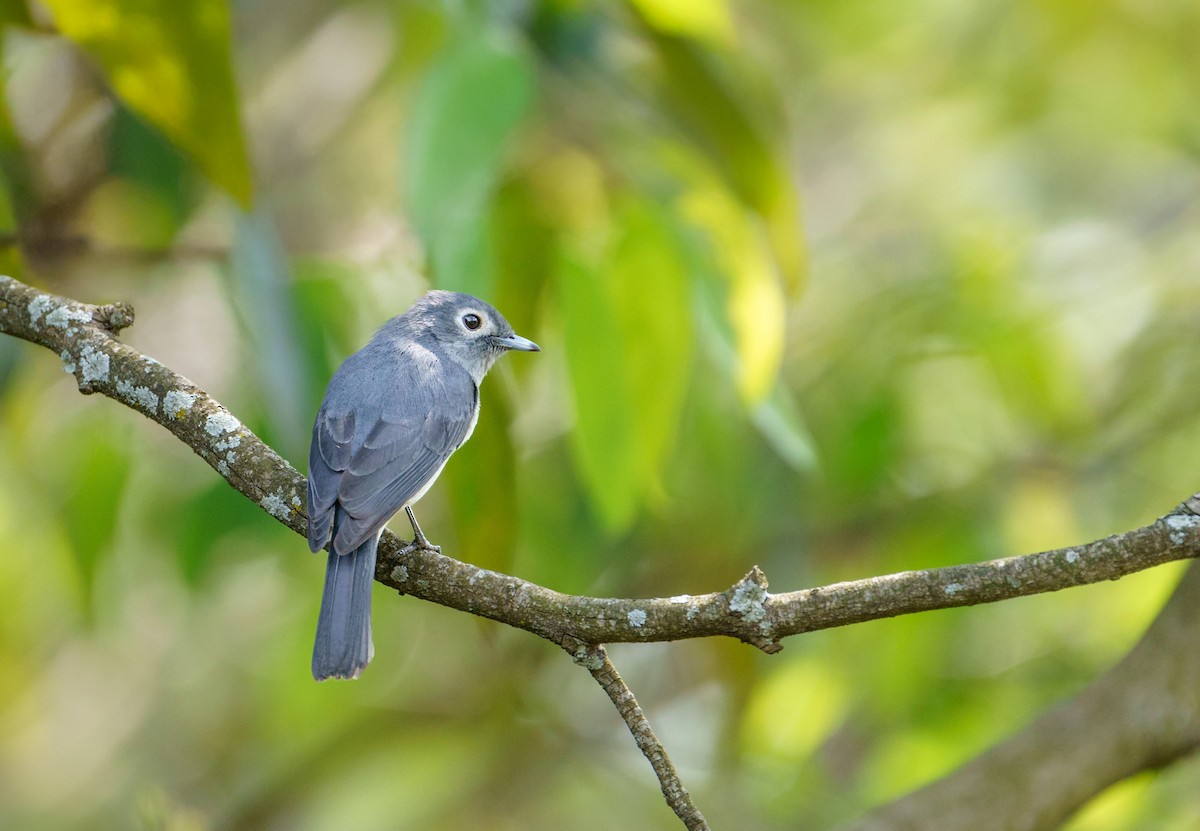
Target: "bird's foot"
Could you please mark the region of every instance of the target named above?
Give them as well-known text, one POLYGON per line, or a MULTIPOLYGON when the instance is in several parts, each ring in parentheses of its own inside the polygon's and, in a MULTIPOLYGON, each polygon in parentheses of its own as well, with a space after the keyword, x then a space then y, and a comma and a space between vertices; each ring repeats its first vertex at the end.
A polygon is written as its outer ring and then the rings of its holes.
POLYGON ((415 539, 413 544, 417 547, 435 554, 441 554, 441 546, 432 544, 427 540, 416 541, 415 539))
POLYGON ((414 539, 402 550, 402 554, 406 554, 417 549, 421 549, 439 554, 441 553, 441 547, 430 543, 423 533, 410 507, 406 506, 405 510, 407 514, 414 533, 414 539))
POLYGON ((403 556, 413 552, 419 549, 438 554, 441 554, 441 547, 430 543, 422 534, 407 544, 400 550, 399 555, 403 556))

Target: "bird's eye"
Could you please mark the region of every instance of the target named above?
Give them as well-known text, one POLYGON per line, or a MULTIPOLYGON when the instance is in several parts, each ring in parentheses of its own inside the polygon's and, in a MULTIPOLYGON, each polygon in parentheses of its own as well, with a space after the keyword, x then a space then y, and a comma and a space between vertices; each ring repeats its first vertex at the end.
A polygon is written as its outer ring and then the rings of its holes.
POLYGON ((473 331, 479 329, 482 324, 482 318, 478 315, 473 313, 469 313, 463 316, 462 321, 466 328, 473 331))

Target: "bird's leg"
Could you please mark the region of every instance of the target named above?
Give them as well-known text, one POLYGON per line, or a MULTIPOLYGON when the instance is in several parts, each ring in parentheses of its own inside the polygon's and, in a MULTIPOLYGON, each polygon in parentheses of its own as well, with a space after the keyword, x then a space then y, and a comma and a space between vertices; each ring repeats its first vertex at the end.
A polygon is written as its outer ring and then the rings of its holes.
POLYGON ((410 506, 405 506, 405 510, 413 530, 414 534, 414 538, 407 550, 411 550, 419 548, 439 553, 441 552, 440 546, 432 545, 424 535, 410 506))

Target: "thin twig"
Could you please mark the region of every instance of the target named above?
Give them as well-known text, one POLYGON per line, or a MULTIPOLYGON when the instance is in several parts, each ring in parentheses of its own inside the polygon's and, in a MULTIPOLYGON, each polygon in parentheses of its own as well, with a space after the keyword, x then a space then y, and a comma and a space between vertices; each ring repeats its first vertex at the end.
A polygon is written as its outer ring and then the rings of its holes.
POLYGON ((662 792, 668 804, 690 831, 709 831, 709 826, 679 778, 666 750, 655 734, 634 695, 611 662, 603 645, 586 645, 571 653, 574 660, 587 669, 604 690, 625 722, 637 745, 650 763, 659 781, 662 792))

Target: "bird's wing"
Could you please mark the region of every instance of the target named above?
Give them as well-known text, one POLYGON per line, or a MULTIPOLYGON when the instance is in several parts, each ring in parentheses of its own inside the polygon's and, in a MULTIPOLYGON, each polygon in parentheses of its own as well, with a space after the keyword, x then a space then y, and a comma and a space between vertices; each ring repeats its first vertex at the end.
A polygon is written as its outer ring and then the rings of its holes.
POLYGON ((334 518, 339 482, 350 461, 357 416, 353 411, 339 415, 332 415, 324 405, 315 419, 309 455, 308 498, 308 537, 311 551, 320 551, 328 542, 334 518))
POLYGON ((337 524, 334 547, 337 552, 351 552, 383 527, 393 514, 417 497, 469 434, 475 416, 476 388, 467 373, 448 372, 436 382, 396 386, 368 406, 337 415, 323 407, 315 426, 310 463, 310 504, 329 519, 317 524, 310 514, 310 548, 314 529, 325 532, 321 546, 327 538, 337 504, 344 510, 337 524))

